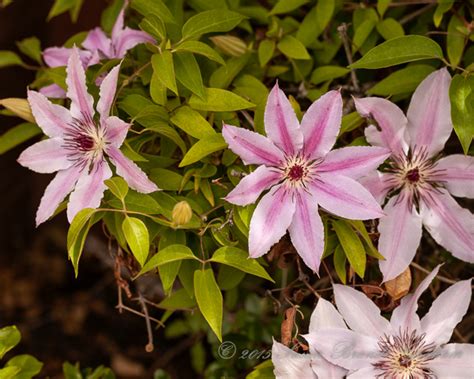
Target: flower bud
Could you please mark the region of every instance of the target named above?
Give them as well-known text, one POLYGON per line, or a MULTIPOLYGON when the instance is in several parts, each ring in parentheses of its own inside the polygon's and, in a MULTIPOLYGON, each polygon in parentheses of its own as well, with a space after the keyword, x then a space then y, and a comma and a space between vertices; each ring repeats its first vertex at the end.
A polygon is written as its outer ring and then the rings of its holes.
POLYGON ((244 41, 237 37, 226 35, 219 36, 209 37, 215 45, 217 47, 224 53, 231 56, 237 57, 241 56, 247 52, 247 46, 244 41))
POLYGON ((179 201, 174 207, 172 213, 172 220, 173 226, 180 226, 186 224, 191 221, 192 215, 192 210, 188 202, 186 201, 179 201))

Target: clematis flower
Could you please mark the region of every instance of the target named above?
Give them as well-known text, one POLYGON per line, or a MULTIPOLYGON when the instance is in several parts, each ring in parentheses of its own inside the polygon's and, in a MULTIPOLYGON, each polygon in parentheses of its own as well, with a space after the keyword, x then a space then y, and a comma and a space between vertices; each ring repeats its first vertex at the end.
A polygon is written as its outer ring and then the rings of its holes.
POLYGON ((68 62, 66 83, 68 88, 67 95, 71 100, 70 110, 52 103, 40 93, 28 90, 28 99, 34 118, 45 134, 51 138, 39 142, 25 150, 17 161, 22 165, 40 173, 58 172, 46 189, 36 215, 36 224, 39 225, 48 219, 67 195, 72 191, 69 200, 67 215, 70 222, 81 209, 99 207, 106 186, 103 181, 113 176, 106 157, 115 165, 117 174, 123 177, 131 187, 140 192, 145 193, 156 191, 157 187, 137 165, 124 156, 119 149, 125 138, 130 125, 117 117, 109 115, 114 100, 120 65, 115 66, 105 78, 100 87, 100 98, 96 107, 98 114, 97 118, 93 107, 94 99, 87 91, 85 73, 80 60, 79 51, 74 48, 68 62))
POLYGON ((452 155, 440 159, 439 155, 452 131, 453 127, 450 115, 449 87, 451 78, 445 67, 429 75, 418 87, 413 95, 406 117, 396 105, 385 99, 373 97, 354 100, 359 114, 374 119, 378 127, 372 125, 365 129, 366 138, 372 145, 387 147, 392 151, 388 168, 382 172, 375 171, 360 181, 380 201, 389 198, 384 208, 385 215, 380 219, 378 229, 380 236, 378 247, 385 260, 379 262, 385 281, 392 279, 404 271, 412 260, 420 243, 423 224, 434 240, 459 259, 474 263, 474 215, 457 204, 451 195, 470 198, 474 198, 474 157, 459 155, 452 155))
MULTIPOLYGON (((299 354, 280 343, 274 340, 272 348, 272 360, 274 367, 274 373, 277 379, 340 379, 344 378, 348 371, 343 368, 333 364, 322 357, 314 348, 310 343, 310 354, 299 354)), ((309 332, 311 333, 322 328, 340 327, 344 328, 345 324, 340 315, 328 301, 321 298, 311 316, 309 328, 309 332)))
MULTIPOLYGON (((127 51, 142 43, 156 43, 155 39, 145 32, 139 30, 135 30, 128 27, 124 27, 124 15, 128 2, 126 1, 117 18, 112 30, 110 39, 101 28, 97 27, 90 31, 85 39, 82 43, 83 49, 78 50, 84 68, 97 64, 102 59, 121 59, 125 57, 127 51)), ((71 48, 61 47, 52 47, 44 50, 43 54, 43 58, 46 64, 50 67, 60 67, 66 65, 72 50, 71 48)), ((46 96, 56 98, 61 98, 65 97, 65 93, 63 89, 55 84, 51 84, 40 89, 40 92, 46 96)))
POLYGON ((255 202, 263 191, 270 189, 263 197, 256 208, 250 223, 249 244, 250 256, 254 258, 264 255, 288 230, 293 244, 307 266, 317 272, 319 267, 324 245, 324 233, 322 221, 318 213, 318 204, 329 212, 342 217, 360 220, 376 218, 383 214, 379 205, 366 189, 355 180, 373 170, 388 156, 388 150, 380 147, 347 147, 331 151, 339 132, 342 114, 342 99, 339 91, 330 91, 312 104, 302 119, 301 126, 289 101, 276 84, 268 97, 264 118, 267 137, 245 129, 229 125, 224 125, 222 134, 232 151, 241 157, 245 164, 258 164, 258 168, 244 178, 225 199, 231 203, 243 206, 255 202))
MULTIPOLYGON (((417 303, 420 296, 427 288, 439 270, 439 265, 422 281, 414 293, 403 298, 399 306, 394 310, 390 321, 381 316, 379 308, 364 294, 348 286, 334 285, 335 301, 340 314, 350 329, 343 324, 339 327, 321 328, 303 336, 325 359, 350 371, 347 379, 396 378, 404 379, 415 378, 442 378, 451 379, 471 378, 474 371, 474 345, 465 343, 448 343, 455 327, 462 319, 468 309, 471 296, 471 280, 460 281, 445 290, 433 303, 429 311, 421 320, 417 314, 417 303)), ((331 304, 331 311, 326 313, 326 317, 336 318, 337 312, 331 304)))

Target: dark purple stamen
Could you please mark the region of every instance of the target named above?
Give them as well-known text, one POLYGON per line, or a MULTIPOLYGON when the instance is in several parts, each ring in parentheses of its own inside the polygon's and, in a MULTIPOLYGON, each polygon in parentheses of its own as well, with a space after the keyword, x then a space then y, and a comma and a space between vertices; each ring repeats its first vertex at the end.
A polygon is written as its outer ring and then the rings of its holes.
POLYGON ((406 177, 411 183, 415 183, 419 181, 420 177, 419 169, 418 168, 414 168, 414 169, 409 170, 406 175, 406 177))
POLYGON ((302 166, 298 165, 295 165, 291 167, 288 173, 288 176, 290 180, 292 180, 296 181, 302 179, 302 178, 304 175, 304 169, 302 166))

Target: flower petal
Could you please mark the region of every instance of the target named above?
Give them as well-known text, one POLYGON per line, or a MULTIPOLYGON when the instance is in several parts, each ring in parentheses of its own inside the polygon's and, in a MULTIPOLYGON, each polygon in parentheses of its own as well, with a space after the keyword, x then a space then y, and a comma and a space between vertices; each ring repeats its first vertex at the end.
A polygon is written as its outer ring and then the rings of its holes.
POLYGON ((377 379, 378 375, 378 374, 373 366, 368 366, 351 373, 345 378, 348 379, 377 379))
POLYGON ((335 142, 341 126, 342 110, 342 98, 340 92, 333 90, 324 95, 312 104, 307 111, 304 116, 301 123, 301 130, 304 136, 304 155, 309 158, 317 158, 324 157, 331 149, 335 142))
POLYGON ((76 214, 83 209, 88 208, 96 208, 100 205, 106 186, 104 182, 112 176, 112 172, 107 162, 103 159, 102 159, 95 163, 90 173, 86 170, 84 170, 76 185, 74 190, 70 196, 67 211, 67 215, 69 222, 72 222, 76 214))
POLYGON ((438 296, 432 304, 429 311, 421 320, 421 329, 426 334, 426 338, 429 343, 433 342, 438 345, 441 345, 449 342, 454 329, 461 320, 468 310, 472 294, 471 285, 471 279, 455 283, 438 296))
POLYGON ((392 187, 391 180, 394 176, 391 174, 383 173, 375 170, 363 177, 357 180, 372 194, 379 204, 383 203, 387 194, 392 187))
POLYGON ((389 157, 391 153, 388 149, 380 147, 356 146, 351 146, 330 151, 326 156, 322 164, 318 167, 318 171, 325 172, 329 172, 334 174, 343 175, 355 179, 357 179, 375 169, 389 157))
POLYGON ((412 148, 418 150, 425 148, 430 157, 442 150, 453 129, 451 118, 451 110, 449 96, 449 88, 451 81, 451 77, 446 67, 432 73, 425 78, 416 89, 413 95, 407 112, 408 124, 408 132, 410 136, 410 144, 412 148))
POLYGON ((284 345, 274 340, 272 347, 272 360, 274 367, 274 374, 277 379, 298 379, 302 378, 313 379, 318 379, 311 367, 311 358, 310 354, 300 354, 290 349, 284 345))
POLYGON ((408 267, 412 260, 420 243, 422 234, 422 219, 416 210, 414 205, 410 205, 409 195, 403 192, 398 195, 392 197, 384 208, 385 216, 381 217, 379 221, 378 230, 380 234, 378 245, 379 252, 384 256, 385 260, 380 260, 379 265, 380 269, 383 274, 384 282, 393 279, 401 273, 408 267))
POLYGON ((361 334, 348 329, 334 328, 327 328, 303 336, 326 360, 338 366, 351 370, 361 369, 367 367, 371 367, 371 363, 379 354, 376 338, 361 334))
POLYGON ((314 272, 318 272, 324 249, 324 229, 321 218, 318 212, 318 206, 313 196, 303 191, 295 191, 296 207, 292 222, 289 227, 291 240, 298 253, 303 260, 307 267, 311 268, 314 272))
POLYGON ((319 298, 316 306, 311 316, 310 320, 309 329, 309 333, 315 332, 319 330, 332 327, 333 328, 337 328, 348 329, 341 315, 331 303, 323 298, 319 298))
POLYGON ((223 127, 222 134, 229 147, 235 154, 239 155, 245 164, 263 164, 273 166, 277 166, 284 161, 284 156, 281 150, 274 145, 269 139, 255 132, 243 128, 239 128, 231 125, 224 125, 223 127))
POLYGON ((64 199, 73 189, 77 181, 81 174, 82 166, 77 166, 77 165, 65 170, 59 171, 47 187, 41 200, 36 216, 36 227, 50 218, 54 213, 59 205, 64 199))
POLYGON ((69 168, 73 162, 67 158, 67 150, 63 147, 64 141, 60 138, 51 138, 36 143, 23 151, 18 159, 18 161, 21 165, 39 173, 51 173, 69 168))
POLYGON ((50 84, 39 89, 39 93, 49 98, 55 98, 57 99, 62 98, 66 98, 66 91, 62 88, 56 84, 50 84))
POLYGON ((120 70, 120 64, 112 69, 107 75, 102 82, 100 86, 100 95, 97 105, 97 109, 103 121, 109 116, 110 112, 115 96, 117 86, 117 82, 120 70))
POLYGON ((116 167, 117 174, 125 179, 130 186, 137 191, 143 193, 150 193, 159 190, 155 183, 149 180, 146 174, 133 162, 124 156, 122 152, 115 146, 112 145, 108 147, 106 152, 110 158, 113 163, 116 167))
POLYGON ((421 198, 420 211, 424 225, 436 242, 452 253, 456 257, 467 262, 474 263, 474 215, 469 211, 461 207, 449 194, 445 189, 438 189, 421 198))
MULTIPOLYGON (((311 354, 311 365, 313 370, 316 374, 318 379, 344 379, 348 371, 345 369, 336 365, 335 365, 328 361, 314 349, 312 349, 311 354)), ((305 377, 300 377, 297 379, 301 379, 305 377)))
POLYGON ((48 67, 57 67, 66 66, 70 55, 71 55, 72 49, 63 47, 51 47, 44 50, 43 55, 43 59, 48 67))
POLYGON ((401 154, 408 151, 408 145, 405 138, 407 123, 407 119, 399 107, 386 99, 374 97, 367 97, 369 98, 354 99, 357 111, 364 117, 375 120, 377 124, 378 128, 373 124, 365 129, 365 134, 368 142, 372 145, 386 147, 396 154, 401 154))
POLYGON ((114 52, 114 58, 118 58, 120 59, 124 57, 127 51, 139 44, 146 43, 156 44, 156 40, 148 34, 142 31, 131 29, 127 27, 113 37, 112 41, 114 52))
POLYGON ((403 297, 398 307, 394 309, 391 319, 392 330, 395 331, 408 329, 409 330, 420 330, 420 320, 417 314, 418 305, 418 301, 423 292, 427 289, 434 278, 437 274, 441 265, 436 266, 428 276, 419 284, 417 288, 413 293, 403 297))
POLYGON ((352 330, 361 334, 377 338, 390 331, 390 323, 380 314, 380 310, 365 294, 348 286, 336 284, 333 285, 336 305, 339 311, 348 325, 352 330))
POLYGON ((119 13, 113 26, 111 36, 112 34, 112 39, 113 39, 117 38, 118 34, 123 30, 124 26, 124 15, 128 0, 126 0, 122 8, 119 13))
POLYGON ((353 179, 340 175, 320 174, 318 179, 309 184, 310 190, 314 196, 317 203, 325 209, 330 212, 341 217, 358 220, 363 220, 381 217, 383 213, 380 206, 369 192, 360 184, 353 179))
POLYGON ((292 194, 283 185, 275 186, 261 199, 254 212, 250 223, 249 240, 249 253, 250 257, 255 258, 259 257, 267 253, 272 246, 279 241, 281 237, 285 234, 292 221, 295 210, 295 204, 292 198, 292 194))
POLYGON ((82 46, 88 50, 93 51, 98 50, 102 52, 106 57, 111 58, 112 54, 112 45, 111 41, 100 27, 96 27, 89 32, 86 38, 82 43, 82 46))
POLYGON ((245 176, 238 184, 225 198, 229 203, 244 206, 255 202, 263 191, 267 189, 278 182, 281 177, 281 173, 263 165, 258 167, 255 171, 245 176))
POLYGON ((68 61, 66 72, 67 72, 66 83, 68 88, 67 91, 67 95, 71 100, 71 106, 70 111, 72 116, 77 119, 93 119, 94 112, 93 107, 94 100, 87 90, 85 73, 79 58, 78 48, 74 47, 68 61))
POLYGON ((105 119, 105 135, 108 143, 118 148, 122 145, 125 139, 129 129, 130 125, 119 118, 115 116, 111 116, 105 119))
POLYGON ((276 82, 268 97, 265 109, 264 118, 265 130, 268 137, 288 155, 293 155, 300 150, 303 145, 303 135, 301 132, 299 123, 293 108, 288 99, 276 82))
POLYGON ((437 378, 448 379, 457 379, 472 378, 474 370, 474 345, 466 343, 461 344, 457 343, 444 345, 440 350, 440 355, 434 359, 429 364, 429 368, 433 371, 437 378))
POLYGON ((27 95, 32 112, 36 122, 47 136, 52 137, 61 137, 68 128, 72 121, 70 113, 66 108, 52 103, 43 95, 35 91, 28 90, 27 95))
POLYGON ((455 196, 462 197, 474 198, 474 157, 459 154, 457 155, 451 155, 441 159, 437 163, 435 169, 440 171, 436 175, 450 193, 455 196))

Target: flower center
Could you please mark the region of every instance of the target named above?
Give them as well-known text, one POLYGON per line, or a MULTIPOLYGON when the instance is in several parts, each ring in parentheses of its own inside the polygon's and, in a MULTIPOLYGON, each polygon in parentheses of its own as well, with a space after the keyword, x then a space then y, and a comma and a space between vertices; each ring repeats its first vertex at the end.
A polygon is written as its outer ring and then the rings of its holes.
POLYGON ((411 169, 406 173, 405 178, 411 183, 415 183, 419 181, 420 179, 420 173, 418 167, 414 167, 416 168, 411 169))
POLYGON ((436 351, 436 346, 432 343, 428 344, 425 339, 425 334, 418 335, 416 331, 408 332, 408 330, 402 331, 400 330, 398 335, 385 336, 380 339, 378 344, 381 358, 373 365, 377 372, 376 378, 385 379, 391 378, 409 379, 433 379, 436 377, 429 367, 429 362, 437 356, 436 351))
POLYGON ((291 167, 290 167, 287 175, 290 180, 297 181, 302 179, 305 173, 305 169, 303 166, 299 165, 295 165, 291 167))

